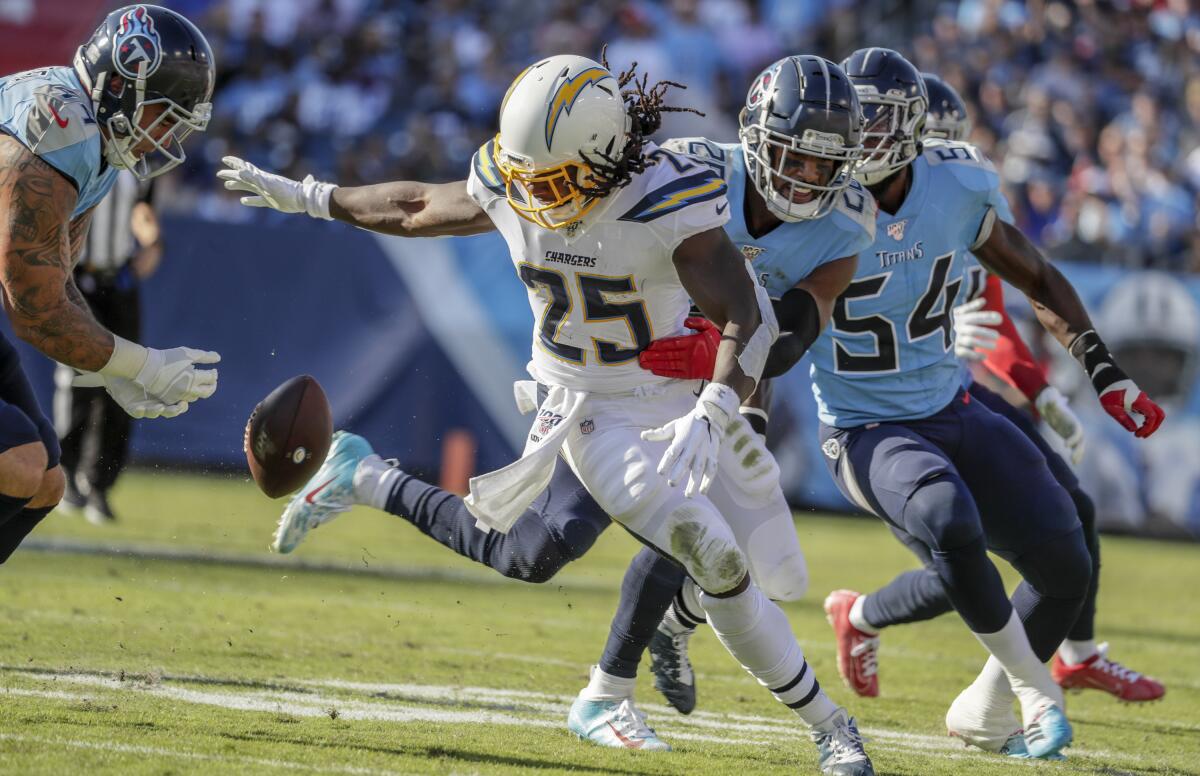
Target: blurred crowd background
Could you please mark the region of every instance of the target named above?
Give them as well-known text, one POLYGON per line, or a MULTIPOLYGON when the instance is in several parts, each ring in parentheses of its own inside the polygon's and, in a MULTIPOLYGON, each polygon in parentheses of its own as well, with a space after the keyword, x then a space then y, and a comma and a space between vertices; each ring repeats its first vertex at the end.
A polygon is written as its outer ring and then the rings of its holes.
POLYGON ((512 77, 538 56, 571 51, 597 56, 605 43, 614 69, 635 62, 654 79, 674 79, 689 86, 673 100, 705 110, 706 117, 675 116, 663 134, 701 134, 731 142, 747 84, 763 66, 788 53, 813 52, 838 61, 858 46, 896 47, 924 70, 940 74, 964 94, 976 122, 972 139, 1000 165, 1022 230, 1051 253, 1071 260, 1200 272, 1200 228, 1196 219, 1200 180, 1200 11, 1186 0, 1094 2, 902 2, 898 0, 666 0, 662 2, 543 0, 189 0, 169 4, 194 17, 214 44, 220 69, 214 124, 196 152, 175 204, 214 219, 243 219, 250 215, 212 188, 212 171, 223 154, 234 153, 298 178, 309 173, 348 184, 408 178, 443 180, 461 178, 476 147, 495 131, 497 107, 512 77))

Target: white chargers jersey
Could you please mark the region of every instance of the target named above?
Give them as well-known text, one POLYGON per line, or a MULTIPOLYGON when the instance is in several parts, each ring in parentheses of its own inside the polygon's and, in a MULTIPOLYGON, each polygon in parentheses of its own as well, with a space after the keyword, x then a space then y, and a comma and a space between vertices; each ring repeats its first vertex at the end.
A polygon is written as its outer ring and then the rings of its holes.
POLYGON ((519 276, 526 285, 535 320, 530 374, 540 383, 599 393, 626 392, 643 385, 670 381, 640 368, 637 355, 654 339, 686 333, 683 325, 692 301, 678 278, 672 259, 675 248, 687 237, 722 226, 729 220, 725 181, 709 167, 648 144, 646 154, 650 163, 644 173, 634 175, 630 183, 605 198, 585 218, 583 231, 545 229, 519 216, 507 202, 504 183, 494 162, 494 139, 474 154, 467 191, 486 212, 506 242, 519 276))

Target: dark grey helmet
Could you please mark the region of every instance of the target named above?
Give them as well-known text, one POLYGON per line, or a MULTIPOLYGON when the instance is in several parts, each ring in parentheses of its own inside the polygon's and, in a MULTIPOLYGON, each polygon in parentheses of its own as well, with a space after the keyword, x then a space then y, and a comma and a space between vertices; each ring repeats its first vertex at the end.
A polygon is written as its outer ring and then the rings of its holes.
POLYGON ((956 90, 948 83, 935 74, 929 73, 921 73, 928 93, 929 105, 923 136, 927 138, 940 138, 956 141, 965 141, 970 134, 972 123, 968 115, 965 102, 956 90))
POLYGON ((186 157, 180 143, 193 131, 205 131, 209 119, 216 72, 211 49, 203 34, 181 14, 158 6, 139 4, 119 8, 108 15, 85 44, 78 49, 74 59, 74 70, 90 96, 97 120, 103 128, 105 157, 115 167, 131 170, 139 179, 148 179, 179 165, 186 157), (141 126, 145 108, 162 105, 162 112, 146 127, 141 126), (138 156, 132 149, 149 142, 151 150, 138 156), (170 129, 157 139, 152 136, 165 125, 170 129))
POLYGON ((837 64, 814 55, 786 56, 756 76, 739 117, 739 134, 746 162, 747 174, 773 214, 783 220, 794 221, 821 217, 831 210, 837 197, 851 182, 853 169, 861 154, 863 121, 854 86, 837 64), (802 154, 832 160, 836 163, 831 176, 821 185, 791 178, 784 173, 789 154, 802 154), (796 202, 795 198, 812 193, 810 201, 796 202))
POLYGON ((876 47, 858 49, 842 62, 842 66, 857 90, 865 121, 864 142, 867 147, 854 175, 864 184, 870 186, 882 181, 912 161, 920 152, 920 144, 929 101, 924 82, 915 66, 894 50, 876 47))

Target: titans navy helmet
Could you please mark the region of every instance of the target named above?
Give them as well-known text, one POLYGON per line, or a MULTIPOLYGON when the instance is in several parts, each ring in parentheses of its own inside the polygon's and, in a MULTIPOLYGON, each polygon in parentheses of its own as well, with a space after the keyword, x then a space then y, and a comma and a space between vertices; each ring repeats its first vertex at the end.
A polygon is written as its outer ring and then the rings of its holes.
POLYGON ((748 175, 773 214, 782 220, 791 221, 819 218, 831 210, 837 197, 852 181, 853 168, 862 153, 862 115, 854 87, 839 66, 817 55, 789 56, 774 63, 757 76, 748 93, 745 105, 739 116, 739 135, 744 152, 748 175), (835 163, 829 177, 820 184, 799 180, 786 174, 790 154, 801 154, 831 160, 835 163))
POLYGON ((143 181, 179 165, 186 157, 180 144, 193 131, 205 131, 211 112, 211 101, 215 79, 215 66, 211 47, 201 32, 182 15, 156 5, 131 5, 111 12, 76 54, 73 62, 76 74, 91 97, 94 113, 103 130, 105 158, 116 168, 128 169, 143 181), (152 118, 142 126, 148 108, 152 118))
POLYGON ((857 91, 865 122, 863 157, 856 168, 855 177, 868 187, 884 180, 916 158, 920 151, 920 142, 929 102, 923 78, 915 66, 893 49, 871 47, 856 50, 840 64, 857 91))
POLYGON ((965 102, 956 90, 948 83, 935 74, 929 73, 921 73, 929 98, 928 113, 923 133, 924 138, 940 138, 955 141, 966 141, 971 131, 972 123, 968 115, 965 102))

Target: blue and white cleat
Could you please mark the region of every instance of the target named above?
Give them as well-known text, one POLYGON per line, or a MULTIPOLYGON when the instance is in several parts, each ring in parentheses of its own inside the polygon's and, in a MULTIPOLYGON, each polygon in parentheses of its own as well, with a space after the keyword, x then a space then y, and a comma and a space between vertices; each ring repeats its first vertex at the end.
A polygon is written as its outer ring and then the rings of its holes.
POLYGON ((678 633, 670 633, 661 622, 649 642, 648 648, 655 687, 661 692, 671 706, 684 715, 690 714, 696 706, 696 695, 695 676, 688 654, 688 642, 695 629, 688 629, 678 633))
POLYGON ((578 696, 572 705, 568 717, 568 729, 580 738, 602 746, 647 751, 671 751, 670 745, 658 738, 654 730, 646 725, 644 713, 637 709, 631 697, 620 701, 602 700, 588 700, 578 696))
POLYGON ((339 514, 348 510, 355 504, 354 474, 360 462, 374 453, 371 446, 363 437, 339 430, 333 436, 329 453, 319 470, 291 500, 280 519, 272 545, 273 550, 280 553, 289 553, 302 541, 309 531, 333 519, 339 514))
POLYGON ((863 740, 857 728, 856 719, 848 717, 845 709, 839 709, 822 724, 813 727, 810 734, 819 751, 819 768, 822 773, 831 776, 875 776, 872 763, 865 751, 863 740))
POLYGON ((1029 757, 1037 759, 1062 759, 1060 751, 1070 745, 1073 739, 1072 728, 1061 708, 1055 704, 1048 704, 1038 711, 1031 723, 1025 726, 1024 739, 1029 757))

